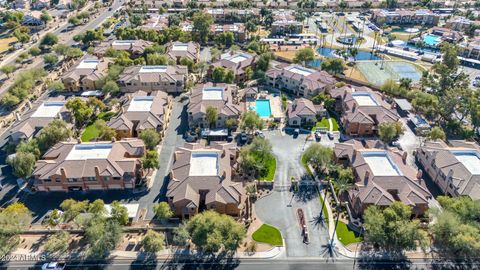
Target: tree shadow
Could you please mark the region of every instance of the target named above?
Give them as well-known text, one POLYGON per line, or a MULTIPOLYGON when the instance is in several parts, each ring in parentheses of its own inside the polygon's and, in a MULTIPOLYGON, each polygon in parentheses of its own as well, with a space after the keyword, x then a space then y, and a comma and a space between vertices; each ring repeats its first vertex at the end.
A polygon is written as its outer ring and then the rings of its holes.
POLYGON ((158 263, 156 255, 151 253, 143 253, 143 252, 138 254, 136 260, 131 262, 130 269, 143 269, 145 270, 156 269, 158 265, 158 263))
POLYGON ((310 223, 315 229, 320 228, 325 228, 326 226, 326 220, 325 213, 320 214, 319 212, 319 215, 315 216, 311 221, 310 219, 310 223))
POLYGON ((302 179, 299 183, 297 192, 295 194, 295 198, 297 202, 300 202, 305 203, 309 201, 318 197, 317 187, 316 186, 313 181, 305 181, 302 175, 302 179))
POLYGON ((239 266, 240 261, 238 258, 234 257, 234 253, 228 252, 222 252, 218 254, 209 254, 199 253, 194 255, 190 254, 186 254, 183 252, 176 252, 170 260, 164 262, 164 264, 160 266, 160 269, 181 269, 185 270, 196 269, 201 269, 224 270, 234 269, 239 266))
POLYGON ((31 252, 35 252, 39 250, 39 249, 45 242, 48 238, 49 235, 46 235, 46 234, 41 237, 33 244, 32 245, 30 249, 31 252))
POLYGON ((411 269, 413 263, 403 254, 388 255, 372 251, 367 251, 362 253, 362 257, 357 261, 357 265, 358 269, 367 270, 404 270, 411 269))

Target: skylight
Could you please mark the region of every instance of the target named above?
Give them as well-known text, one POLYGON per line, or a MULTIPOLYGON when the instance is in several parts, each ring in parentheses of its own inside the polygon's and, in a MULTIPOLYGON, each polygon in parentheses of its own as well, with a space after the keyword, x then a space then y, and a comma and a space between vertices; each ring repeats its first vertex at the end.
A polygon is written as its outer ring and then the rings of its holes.
POLYGON ((190 163, 190 167, 189 176, 217 176, 219 168, 218 167, 218 152, 210 152, 202 151, 200 152, 193 152, 191 156, 190 163))
POLYGON ((223 94, 224 88, 222 87, 207 87, 202 90, 202 95, 203 93, 202 99, 205 100, 223 100, 223 94))
POLYGON ((64 105, 66 103, 62 102, 45 102, 40 105, 32 115, 31 117, 47 117, 51 118, 56 117, 64 105))
POLYGON ((153 73, 166 72, 167 68, 167 66, 163 66, 165 65, 161 66, 142 66, 140 70, 140 73, 153 73))
POLYGON ((366 162, 370 168, 374 176, 398 176, 402 175, 398 168, 390 158, 385 151, 376 151, 372 152, 363 152, 362 155, 366 162))
POLYGON ((78 160, 99 159, 104 159, 108 158, 112 148, 112 144, 79 144, 75 145, 65 159, 66 160, 78 160))
POLYGON ((134 97, 130 103, 129 107, 128 107, 127 111, 150 111, 153 103, 153 97, 151 96, 136 96, 138 97, 134 97))

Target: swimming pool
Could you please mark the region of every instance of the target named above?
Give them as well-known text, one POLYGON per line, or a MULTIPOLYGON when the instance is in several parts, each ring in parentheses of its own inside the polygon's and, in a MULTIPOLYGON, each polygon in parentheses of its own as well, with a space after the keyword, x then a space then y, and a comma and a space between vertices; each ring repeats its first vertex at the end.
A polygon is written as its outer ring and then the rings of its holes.
POLYGON ((441 41, 439 36, 434 35, 430 34, 428 34, 424 36, 423 39, 426 44, 430 46, 437 46, 440 42, 441 41))
POLYGON ((255 101, 255 110, 260 117, 270 117, 271 115, 270 101, 266 99, 260 99, 255 101))

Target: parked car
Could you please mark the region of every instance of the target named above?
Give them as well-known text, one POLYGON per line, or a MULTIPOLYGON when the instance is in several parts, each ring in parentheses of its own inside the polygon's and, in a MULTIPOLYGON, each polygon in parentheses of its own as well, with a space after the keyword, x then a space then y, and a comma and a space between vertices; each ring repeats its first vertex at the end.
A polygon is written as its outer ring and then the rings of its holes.
POLYGON ((318 131, 315 132, 315 137, 316 141, 320 141, 321 139, 321 133, 318 131))
POLYGON ((255 132, 255 136, 262 137, 260 138, 265 138, 265 136, 262 131, 258 130, 255 132))
POLYGON ((248 137, 246 133, 244 132, 242 132, 239 137, 240 139, 240 143, 245 144, 243 143, 247 143, 248 139, 248 137))
POLYGON ((392 141, 390 144, 390 145, 399 149, 399 150, 403 150, 402 146, 401 145, 398 141, 392 141))
POLYGON ((294 130, 293 137, 296 138, 299 136, 300 132, 301 131, 297 128, 295 129, 294 130))
POLYGON ((333 140, 334 139, 334 135, 333 132, 328 132, 327 135, 330 140, 333 140))
POLYGON ((186 132, 184 136, 185 141, 188 142, 195 142, 198 138, 196 134, 191 132, 186 132))
POLYGON ((42 265, 42 270, 63 270, 65 267, 65 263, 54 262, 50 262, 42 265))

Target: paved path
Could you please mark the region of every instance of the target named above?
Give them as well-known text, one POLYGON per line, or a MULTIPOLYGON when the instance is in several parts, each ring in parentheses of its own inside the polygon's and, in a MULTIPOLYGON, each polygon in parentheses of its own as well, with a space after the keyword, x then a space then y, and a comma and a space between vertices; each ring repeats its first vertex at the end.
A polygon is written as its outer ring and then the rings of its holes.
POLYGON ((266 137, 272 144, 274 153, 277 160, 277 170, 275 176, 274 189, 280 191, 274 191, 269 195, 259 200, 255 204, 255 210, 259 219, 266 223, 273 225, 280 229, 286 245, 287 252, 287 256, 320 256, 322 251, 322 247, 327 241, 327 235, 326 228, 322 227, 317 221, 321 208, 319 201, 318 194, 314 185, 304 186, 295 195, 287 189, 277 188, 289 186, 291 177, 298 179, 303 179, 309 182, 306 172, 300 162, 300 158, 304 148, 308 147, 311 142, 305 142, 306 134, 301 134, 298 138, 294 138, 290 135, 281 136, 280 131, 265 132, 266 137), (303 243, 303 238, 297 215, 297 209, 302 208, 306 218, 308 231, 310 236, 310 242, 308 245, 303 243))

